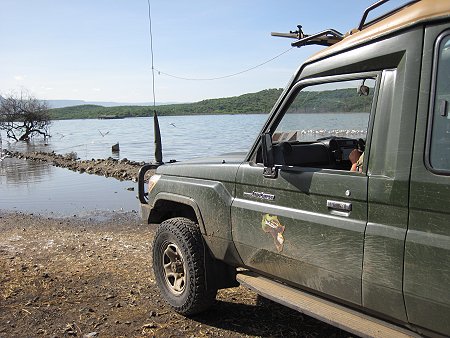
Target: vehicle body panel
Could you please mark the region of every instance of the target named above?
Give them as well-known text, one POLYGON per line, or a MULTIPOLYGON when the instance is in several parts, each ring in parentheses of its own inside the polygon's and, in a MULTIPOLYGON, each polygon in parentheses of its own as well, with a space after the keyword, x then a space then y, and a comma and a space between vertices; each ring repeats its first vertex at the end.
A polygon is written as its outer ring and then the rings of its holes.
POLYGON ((276 179, 263 178, 262 167, 245 164, 239 170, 237 179, 236 196, 231 209, 234 242, 246 266, 308 288, 334 296, 359 305, 361 301, 361 280, 364 234, 367 211, 367 203, 366 178, 353 173, 334 173, 330 170, 285 170, 281 169, 276 179), (283 247, 280 252, 274 244, 273 235, 263 232, 262 223, 265 214, 277 217, 280 223, 285 229, 282 235, 284 239, 283 247), (327 206, 328 199, 351 204, 351 212, 339 214, 327 206), (276 196, 273 201, 263 202, 244 194, 253 191, 263 191, 276 196), (346 190, 352 191, 350 197, 345 196, 346 190))
MULTIPOLYGON (((206 244, 214 257, 233 266, 246 268, 258 274, 364 313, 432 336, 450 336, 450 207, 450 170, 435 170, 430 163, 429 152, 435 87, 434 82, 438 72, 435 49, 441 35, 450 36, 450 4, 446 1, 421 0, 380 21, 369 24, 360 31, 354 31, 340 42, 312 56, 294 74, 272 110, 261 132, 273 135, 296 90, 312 84, 360 78, 365 74, 377 80, 366 140, 363 171, 359 172, 278 164, 271 168, 274 175, 270 177, 260 158, 263 151, 262 140, 258 137, 248 153, 233 154, 166 165, 158 167, 159 180, 149 194, 147 203, 142 203, 143 215, 149 220, 158 215, 171 215, 164 207, 181 205, 189 209, 200 227, 206 244)), ((444 136, 450 155, 450 121, 444 136)), ((442 114, 442 121, 450 120, 448 110, 442 114)), ((450 108, 450 90, 447 99, 450 108)))
POLYGON ((405 272, 404 283, 405 303, 407 308, 409 321, 420 326, 430 328, 436 331, 450 334, 450 323, 449 319, 450 309, 450 210, 448 206, 450 199, 450 176, 431 172, 425 165, 425 146, 426 142, 428 117, 431 112, 431 100, 433 52, 436 40, 441 33, 450 34, 449 24, 431 26, 426 28, 421 82, 420 87, 417 127, 415 133, 414 154, 411 175, 410 192, 410 205, 409 224, 405 247, 405 272))

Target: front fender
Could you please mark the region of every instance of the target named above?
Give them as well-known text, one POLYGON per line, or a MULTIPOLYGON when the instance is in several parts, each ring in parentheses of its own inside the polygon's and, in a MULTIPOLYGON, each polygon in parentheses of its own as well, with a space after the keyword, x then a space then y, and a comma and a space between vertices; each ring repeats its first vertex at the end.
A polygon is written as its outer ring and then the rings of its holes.
POLYGON ((168 201, 189 206, 194 212, 202 234, 206 236, 206 231, 204 222, 199 207, 193 198, 166 192, 159 192, 155 197, 153 201, 153 207, 148 215, 149 223, 152 219, 156 219, 160 218, 160 211, 155 208, 154 207, 160 203, 158 202, 163 202, 168 201))
POLYGON ((234 192, 234 182, 222 182, 207 180, 182 177, 168 176, 163 175, 150 193, 148 202, 150 207, 149 218, 158 218, 158 212, 164 213, 168 210, 158 210, 158 205, 171 205, 166 202, 174 202, 174 204, 182 204, 191 208, 194 212, 198 222, 204 239, 213 256, 217 259, 224 261, 233 266, 241 265, 242 261, 236 250, 232 239, 230 210, 234 192))
POLYGON ((219 237, 226 240, 232 240, 231 233, 231 223, 230 210, 234 192, 234 182, 222 182, 192 178, 169 176, 163 175, 148 196, 148 204, 154 207, 157 201, 164 199, 182 203, 191 206, 194 210, 199 222, 201 222, 202 232, 204 236, 210 236, 219 237))

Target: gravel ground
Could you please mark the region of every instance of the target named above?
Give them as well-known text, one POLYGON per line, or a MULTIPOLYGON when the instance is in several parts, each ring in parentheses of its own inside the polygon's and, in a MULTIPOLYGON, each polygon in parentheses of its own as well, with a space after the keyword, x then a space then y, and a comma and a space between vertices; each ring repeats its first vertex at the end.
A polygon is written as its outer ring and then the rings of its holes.
POLYGON ((136 213, 105 213, 86 218, 49 218, 36 215, 0 212, 0 337, 204 337, 350 337, 347 333, 277 304, 261 298, 243 287, 221 290, 213 307, 205 313, 188 319, 172 311, 159 296, 151 269, 151 244, 156 226, 141 224, 136 213))

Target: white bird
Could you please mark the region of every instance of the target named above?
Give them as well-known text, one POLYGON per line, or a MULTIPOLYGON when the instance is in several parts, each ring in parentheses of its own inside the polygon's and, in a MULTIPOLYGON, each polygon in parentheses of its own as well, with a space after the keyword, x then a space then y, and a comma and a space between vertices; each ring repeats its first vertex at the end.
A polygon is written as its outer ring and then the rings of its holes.
POLYGON ((0 153, 1 157, 0 155, 0 162, 4 160, 6 158, 12 157, 10 156, 12 155, 5 153, 0 153))
POLYGON ((105 133, 103 133, 99 130, 98 130, 102 137, 107 136, 105 135, 109 134, 109 131, 108 131, 105 133))

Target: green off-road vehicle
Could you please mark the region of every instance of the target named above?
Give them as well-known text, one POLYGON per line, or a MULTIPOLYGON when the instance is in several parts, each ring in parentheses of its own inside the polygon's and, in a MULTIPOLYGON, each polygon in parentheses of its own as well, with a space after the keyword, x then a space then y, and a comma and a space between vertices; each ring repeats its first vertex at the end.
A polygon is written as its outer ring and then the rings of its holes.
POLYGON ((160 165, 144 190, 144 173, 150 166, 142 167, 138 189, 142 215, 146 222, 159 224, 153 245, 153 268, 158 286, 164 298, 179 313, 190 315, 204 310, 213 303, 217 290, 241 284, 270 299, 359 335, 384 337, 415 336, 450 336, 450 0, 412 1, 371 21, 366 20, 374 8, 387 2, 383 0, 367 8, 358 27, 344 34, 331 29, 312 35, 304 35, 300 25, 295 33, 277 34, 295 38, 294 47, 315 44, 328 46, 307 60, 296 72, 274 106, 260 134, 248 153, 230 154, 215 158, 160 165))

